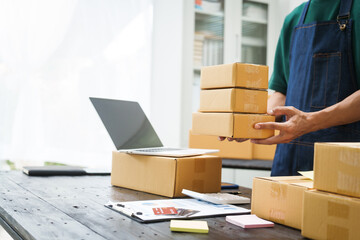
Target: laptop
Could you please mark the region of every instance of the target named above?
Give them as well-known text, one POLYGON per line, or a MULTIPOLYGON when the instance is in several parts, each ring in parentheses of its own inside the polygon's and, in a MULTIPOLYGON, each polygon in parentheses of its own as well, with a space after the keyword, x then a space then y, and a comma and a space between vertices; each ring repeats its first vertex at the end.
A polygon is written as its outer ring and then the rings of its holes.
POLYGON ((214 149, 175 148, 164 147, 158 136, 152 126, 138 102, 119 100, 107 99, 90 97, 91 101, 102 121, 118 151, 133 154, 178 157, 194 156, 209 153, 219 152, 218 150, 214 149))

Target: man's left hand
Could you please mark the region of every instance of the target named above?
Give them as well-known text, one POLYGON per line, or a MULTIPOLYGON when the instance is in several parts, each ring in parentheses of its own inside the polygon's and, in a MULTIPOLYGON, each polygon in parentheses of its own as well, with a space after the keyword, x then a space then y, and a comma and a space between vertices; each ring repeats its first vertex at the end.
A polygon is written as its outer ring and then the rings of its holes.
POLYGON ((271 115, 276 116, 286 115, 286 122, 267 122, 259 123, 255 124, 254 129, 270 129, 279 130, 279 134, 269 138, 265 139, 252 139, 251 142, 258 144, 270 144, 287 143, 300 136, 312 131, 314 126, 311 120, 311 113, 306 113, 299 110, 293 107, 278 106, 268 113, 271 115))

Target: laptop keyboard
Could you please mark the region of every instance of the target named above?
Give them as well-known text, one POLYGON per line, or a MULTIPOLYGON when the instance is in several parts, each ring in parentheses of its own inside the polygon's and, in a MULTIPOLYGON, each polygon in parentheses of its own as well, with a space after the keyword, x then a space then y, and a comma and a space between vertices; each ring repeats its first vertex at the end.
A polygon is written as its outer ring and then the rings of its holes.
POLYGON ((142 152, 160 152, 173 151, 177 151, 182 150, 184 149, 170 148, 151 148, 147 149, 138 149, 135 151, 142 152))

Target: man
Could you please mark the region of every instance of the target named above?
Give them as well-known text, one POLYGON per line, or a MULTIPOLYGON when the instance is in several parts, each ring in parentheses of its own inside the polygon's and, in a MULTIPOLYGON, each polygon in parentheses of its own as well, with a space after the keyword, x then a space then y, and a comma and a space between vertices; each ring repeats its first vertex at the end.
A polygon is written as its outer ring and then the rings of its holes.
POLYGON ((268 101, 268 114, 279 117, 284 116, 284 122, 268 123, 259 123, 253 126, 257 129, 276 129, 280 131, 279 135, 264 139, 250 140, 254 143, 261 144, 278 144, 275 155, 271 176, 286 175, 298 175, 297 171, 313 169, 314 142, 349 142, 360 141, 360 47, 357 43, 360 39, 360 7, 359 0, 313 0, 299 6, 286 17, 277 47, 274 65, 274 71, 270 81, 269 88, 276 91, 268 101))

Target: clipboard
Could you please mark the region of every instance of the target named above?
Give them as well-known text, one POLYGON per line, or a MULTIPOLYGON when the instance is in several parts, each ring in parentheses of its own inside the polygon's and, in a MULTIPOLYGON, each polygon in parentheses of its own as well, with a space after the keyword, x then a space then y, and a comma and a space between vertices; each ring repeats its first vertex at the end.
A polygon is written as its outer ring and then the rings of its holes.
POLYGON ((252 212, 248 209, 232 205, 216 204, 207 202, 197 199, 163 199, 161 200, 129 201, 130 202, 112 202, 110 201, 104 205, 106 207, 124 215, 136 221, 143 223, 147 223, 171 220, 172 219, 192 219, 208 217, 212 217, 232 215, 247 214, 252 212))

